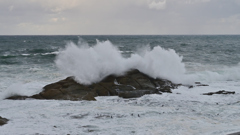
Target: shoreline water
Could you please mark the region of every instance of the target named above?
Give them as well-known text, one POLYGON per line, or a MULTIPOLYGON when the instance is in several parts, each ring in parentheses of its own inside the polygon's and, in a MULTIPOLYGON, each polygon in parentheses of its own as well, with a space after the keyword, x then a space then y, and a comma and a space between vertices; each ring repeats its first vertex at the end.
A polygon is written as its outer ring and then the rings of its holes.
MULTIPOLYGON (((117 97, 98 97, 96 102, 88 101, 80 101, 32 100, 18 101, 4 100, 0 100, 0 116, 10 119, 8 123, 0 128, 2 134, 65 134, 76 134, 80 133, 105 134, 109 133, 130 134, 212 134, 227 134, 239 132, 239 119, 240 99, 239 82, 240 78, 239 71, 240 46, 239 36, 234 36, 81 36, 32 36, 4 37, 0 36, 0 72, 1 76, 0 81, 0 99, 4 99, 7 95, 16 94, 32 95, 41 92, 43 86, 60 80, 66 78, 70 74, 64 74, 57 66, 55 62, 61 51, 67 50, 67 46, 72 42, 75 46, 79 47, 88 44, 89 48, 94 48, 97 43, 96 38, 103 44, 108 41, 117 49, 122 56, 118 59, 129 59, 131 55, 135 55, 152 51, 154 47, 160 46, 166 51, 157 51, 165 53, 163 61, 173 61, 179 57, 168 56, 174 59, 169 59, 167 54, 176 54, 183 57, 181 62, 185 65, 186 74, 198 79, 192 79, 193 83, 197 81, 210 85, 206 87, 195 87, 191 89, 180 87, 174 90, 172 94, 152 95, 148 95, 135 99, 124 99, 117 97), (235 95, 215 95, 209 96, 200 94, 210 92, 215 92, 220 90, 235 91, 235 95), (145 47, 145 51, 138 50, 145 47), (176 53, 169 53, 171 49, 176 53), (25 56, 21 54, 30 54, 25 56), (4 57, 6 56, 15 56, 13 57, 4 57)), ((91 53, 85 55, 83 60, 88 61, 89 56, 94 56, 101 59, 98 55, 88 55, 91 53)), ((150 56, 155 60, 161 60, 158 55, 150 56)), ((112 58, 113 54, 105 56, 112 58)), ((170 70, 171 65, 165 67, 170 70)), ((152 62, 150 58, 148 62, 152 62)), ((102 67, 98 65, 94 67, 102 67)), ((103 50, 106 49, 103 45, 103 50)))

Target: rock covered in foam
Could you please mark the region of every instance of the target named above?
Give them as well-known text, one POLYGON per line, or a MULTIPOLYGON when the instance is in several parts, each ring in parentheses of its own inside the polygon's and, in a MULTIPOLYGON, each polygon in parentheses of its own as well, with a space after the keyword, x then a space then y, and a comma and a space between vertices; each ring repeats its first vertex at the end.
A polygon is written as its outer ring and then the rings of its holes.
POLYGON ((116 76, 112 75, 108 76, 100 82, 89 85, 84 85, 79 83, 74 80, 74 77, 69 77, 65 79, 58 82, 47 85, 43 87, 43 91, 38 94, 34 95, 28 98, 42 99, 46 99, 67 100, 96 100, 95 97, 98 96, 117 96, 125 98, 133 98, 140 97, 146 94, 161 94, 162 92, 166 92, 171 93, 171 89, 177 88, 180 84, 175 84, 167 80, 159 79, 154 79, 142 73, 135 69, 128 72, 122 76, 116 76))

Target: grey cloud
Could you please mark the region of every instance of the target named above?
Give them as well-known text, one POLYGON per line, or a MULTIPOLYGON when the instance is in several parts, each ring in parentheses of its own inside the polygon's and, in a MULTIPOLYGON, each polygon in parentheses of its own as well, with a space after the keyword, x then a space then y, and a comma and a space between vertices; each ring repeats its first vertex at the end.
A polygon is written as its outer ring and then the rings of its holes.
POLYGON ((0 0, 0 34, 4 35, 5 34, 225 34, 223 33, 230 34, 240 34, 240 25, 239 21, 240 11, 240 2, 236 0, 159 0, 103 0, 99 1, 95 0, 22 0, 7 0, 9 1, 0 0))
POLYGON ((152 9, 161 10, 166 8, 166 0, 158 1, 154 0, 150 0, 148 5, 150 9, 152 9))

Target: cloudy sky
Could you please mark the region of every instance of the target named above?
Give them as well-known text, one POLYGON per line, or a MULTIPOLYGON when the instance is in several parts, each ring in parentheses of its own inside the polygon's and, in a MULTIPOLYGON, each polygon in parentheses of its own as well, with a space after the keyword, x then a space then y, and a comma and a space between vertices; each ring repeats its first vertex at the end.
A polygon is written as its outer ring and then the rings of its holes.
POLYGON ((0 35, 81 35, 121 34, 125 35, 134 34, 218 34, 240 34, 240 0, 0 0, 0 35))

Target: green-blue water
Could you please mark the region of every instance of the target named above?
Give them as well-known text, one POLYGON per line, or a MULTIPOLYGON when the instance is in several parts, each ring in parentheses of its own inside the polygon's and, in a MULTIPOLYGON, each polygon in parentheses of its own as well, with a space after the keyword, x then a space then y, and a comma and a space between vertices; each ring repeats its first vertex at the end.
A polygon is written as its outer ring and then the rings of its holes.
MULTIPOLYGON (((62 50, 71 42, 75 43, 77 45, 87 44, 90 46, 96 45, 97 41, 106 41, 108 40, 121 51, 123 57, 130 57, 130 55, 136 52, 141 48, 148 46, 152 49, 156 46, 161 46, 162 48, 175 50, 178 55, 183 56, 183 62, 188 73, 198 74, 197 71, 208 71, 220 73, 231 72, 228 74, 233 74, 239 69, 240 55, 240 35, 188 35, 178 35, 174 36, 170 35, 146 35, 142 36, 138 35, 132 36, 127 35, 123 36, 106 35, 98 36, 89 36, 83 35, 85 36, 0 36, 0 62, 1 86, 0 88, 2 91, 10 85, 9 79, 12 82, 33 81, 50 81, 55 78, 61 78, 62 74, 56 67, 55 61, 58 54, 62 50), (225 67, 231 68, 229 70, 225 67)), ((240 79, 237 74, 236 80, 240 79)))
POLYGON ((67 42, 71 41, 77 44, 81 38, 90 45, 96 45, 96 39, 103 41, 109 40, 115 45, 122 51, 123 51, 123 55, 129 56, 128 54, 137 50, 137 48, 149 45, 153 48, 155 46, 160 46, 167 49, 170 48, 175 50, 179 55, 183 56, 183 62, 193 62, 205 64, 233 65, 239 63, 240 53, 240 36, 235 35, 231 36, 187 36, 182 35, 178 36, 0 36, 0 65, 10 65, 33 64, 45 64, 53 62, 57 53, 59 49, 64 48, 67 42))

